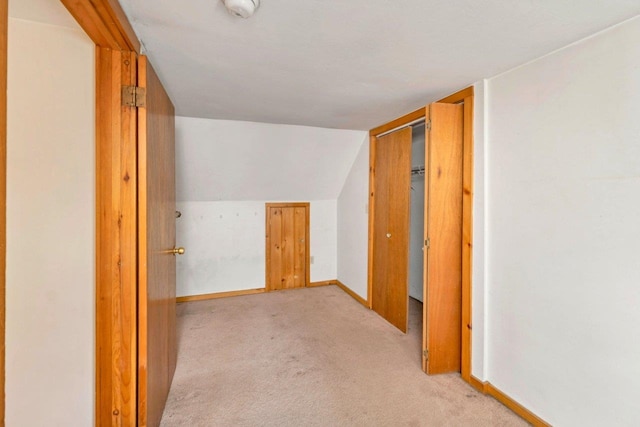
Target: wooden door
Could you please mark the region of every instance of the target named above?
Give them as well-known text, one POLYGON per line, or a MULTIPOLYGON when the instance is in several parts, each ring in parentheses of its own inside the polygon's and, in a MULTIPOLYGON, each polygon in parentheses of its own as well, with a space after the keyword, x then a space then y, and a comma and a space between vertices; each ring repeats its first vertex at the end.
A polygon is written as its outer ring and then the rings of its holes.
POLYGON ((424 282, 423 356, 423 370, 429 374, 460 371, 461 356, 462 240, 462 170, 463 140, 463 105, 436 103, 426 107, 426 119, 430 126, 426 133, 426 159, 427 171, 425 175, 425 238, 429 243, 425 249, 424 282))
POLYGON ((408 271, 411 159, 412 127, 407 127, 378 138, 375 144, 375 156, 374 185, 375 190, 373 244, 372 293, 372 309, 406 334, 408 323, 408 271))
POLYGON ((309 268, 309 203, 281 204, 266 204, 266 287, 268 291, 305 287, 309 284, 310 275, 309 268))
POLYGON ((138 86, 146 89, 146 105, 138 109, 139 255, 138 336, 138 426, 159 426, 176 365, 176 314, 175 310, 176 262, 173 252, 175 245, 175 149, 174 108, 161 83, 146 57, 141 56, 138 61, 138 86))

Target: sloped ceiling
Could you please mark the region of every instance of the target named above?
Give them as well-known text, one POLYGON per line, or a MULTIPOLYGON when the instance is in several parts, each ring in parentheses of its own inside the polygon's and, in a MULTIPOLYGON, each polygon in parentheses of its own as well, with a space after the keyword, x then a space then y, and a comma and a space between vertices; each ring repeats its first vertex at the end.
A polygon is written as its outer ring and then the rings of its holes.
POLYGON ((177 197, 179 201, 292 201, 333 200, 337 199, 354 160, 363 142, 368 141, 368 132, 358 131, 246 122, 176 117, 176 129, 177 197))
POLYGON ((253 121, 351 129, 369 129, 484 78, 489 77, 547 53, 640 13, 640 0, 528 0, 522 1, 492 0, 264 0, 254 16, 246 21, 228 14, 221 0, 120 0, 177 108, 177 113, 182 116, 253 121))

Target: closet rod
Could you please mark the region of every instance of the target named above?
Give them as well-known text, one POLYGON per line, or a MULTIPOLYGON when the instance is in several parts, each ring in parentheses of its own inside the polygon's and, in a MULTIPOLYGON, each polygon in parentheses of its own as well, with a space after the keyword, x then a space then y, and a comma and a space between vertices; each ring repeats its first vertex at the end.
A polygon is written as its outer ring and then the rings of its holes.
POLYGON ((392 129, 376 135, 375 134, 376 138, 381 137, 399 130, 407 127, 412 126, 424 125, 425 121, 425 116, 420 118, 392 129))

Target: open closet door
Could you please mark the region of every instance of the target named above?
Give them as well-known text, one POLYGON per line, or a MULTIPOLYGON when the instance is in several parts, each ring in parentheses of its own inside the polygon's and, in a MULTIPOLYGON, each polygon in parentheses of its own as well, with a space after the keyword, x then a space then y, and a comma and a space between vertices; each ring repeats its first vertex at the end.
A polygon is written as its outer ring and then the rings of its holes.
POLYGON ((463 106, 459 104, 447 104, 435 103, 426 107, 426 118, 428 125, 426 131, 425 214, 425 237, 426 243, 424 273, 423 370, 429 374, 460 371, 461 357, 462 223, 462 188, 463 106))
POLYGON ((411 161, 412 127, 408 127, 377 138, 375 145, 374 189, 375 193, 373 243, 372 294, 372 309, 403 332, 407 332, 408 320, 408 258, 410 207, 411 161))
POLYGON ((138 426, 159 426, 176 365, 176 314, 175 310, 176 262, 174 253, 175 243, 175 129, 174 108, 160 81, 145 56, 141 56, 138 61, 138 86, 146 89, 145 105, 138 107, 138 159, 139 283, 138 306, 138 426))

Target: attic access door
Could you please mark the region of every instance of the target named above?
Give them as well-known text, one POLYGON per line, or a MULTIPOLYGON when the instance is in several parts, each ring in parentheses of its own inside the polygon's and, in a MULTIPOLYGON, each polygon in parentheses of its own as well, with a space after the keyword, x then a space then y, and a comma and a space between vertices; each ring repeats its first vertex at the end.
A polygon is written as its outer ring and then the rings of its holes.
POLYGON ((270 291, 306 287, 310 282, 309 231, 309 203, 266 203, 266 290, 270 291))
POLYGON ((373 213, 375 219, 373 227, 372 302, 372 309, 403 332, 408 330, 408 282, 411 163, 412 128, 410 126, 377 138, 375 145, 375 168, 373 175, 375 194, 373 213))

